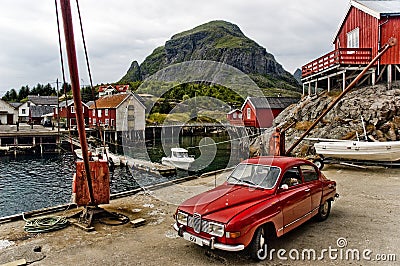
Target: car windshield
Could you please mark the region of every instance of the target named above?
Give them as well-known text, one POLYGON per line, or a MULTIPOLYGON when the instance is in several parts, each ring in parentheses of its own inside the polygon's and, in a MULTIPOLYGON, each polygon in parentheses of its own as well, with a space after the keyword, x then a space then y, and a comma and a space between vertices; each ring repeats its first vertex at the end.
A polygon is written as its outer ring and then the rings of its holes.
POLYGON ((226 181, 230 184, 243 185, 247 185, 269 189, 273 188, 275 185, 280 173, 280 168, 278 167, 265 165, 251 164, 239 164, 230 175, 226 181))

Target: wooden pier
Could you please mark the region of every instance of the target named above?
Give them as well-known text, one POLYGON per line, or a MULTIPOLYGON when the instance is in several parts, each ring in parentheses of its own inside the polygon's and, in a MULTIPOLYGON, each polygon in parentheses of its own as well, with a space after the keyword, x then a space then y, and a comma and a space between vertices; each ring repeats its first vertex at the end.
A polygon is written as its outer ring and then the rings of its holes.
POLYGON ((60 138, 61 135, 65 134, 65 130, 61 131, 55 128, 44 127, 40 125, 30 125, 22 123, 18 125, 0 125, 0 152, 3 154, 14 154, 31 152, 40 154, 50 152, 54 152, 59 150, 60 138))
POLYGON ((155 174, 159 174, 165 176, 170 176, 176 174, 176 168, 158 163, 156 163, 144 160, 131 158, 126 156, 120 156, 121 164, 122 164, 134 169, 137 169, 143 171, 149 172, 155 174))

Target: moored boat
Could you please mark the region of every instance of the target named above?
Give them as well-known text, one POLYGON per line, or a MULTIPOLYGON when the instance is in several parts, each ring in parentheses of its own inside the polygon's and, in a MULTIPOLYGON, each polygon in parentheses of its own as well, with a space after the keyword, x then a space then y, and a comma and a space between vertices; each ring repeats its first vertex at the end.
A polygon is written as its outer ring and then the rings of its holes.
POLYGON ((330 142, 323 142, 315 143, 314 146, 317 154, 322 156, 326 158, 333 158, 350 160, 371 161, 392 162, 400 160, 400 141, 378 142, 349 141, 332 141, 330 142))
POLYGON ((182 148, 171 148, 171 155, 167 157, 162 157, 162 164, 172 166, 179 169, 188 170, 195 159, 194 158, 189 156, 187 150, 182 148))

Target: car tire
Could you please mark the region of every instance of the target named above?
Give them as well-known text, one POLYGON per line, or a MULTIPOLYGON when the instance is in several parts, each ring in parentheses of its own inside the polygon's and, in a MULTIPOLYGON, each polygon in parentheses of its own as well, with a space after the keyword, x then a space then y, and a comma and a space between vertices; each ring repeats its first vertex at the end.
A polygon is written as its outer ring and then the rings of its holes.
POLYGON ((319 170, 322 170, 324 167, 324 163, 322 159, 316 159, 312 161, 314 162, 313 163, 317 166, 319 170))
POLYGON ((327 219, 330 213, 331 207, 331 201, 329 200, 327 200, 319 207, 318 212, 316 216, 317 221, 323 221, 327 219))
POLYGON ((267 234, 266 230, 264 226, 260 226, 255 232, 252 241, 249 246, 249 253, 251 258, 257 261, 258 261, 262 260, 266 258, 267 252, 266 238, 267 234))

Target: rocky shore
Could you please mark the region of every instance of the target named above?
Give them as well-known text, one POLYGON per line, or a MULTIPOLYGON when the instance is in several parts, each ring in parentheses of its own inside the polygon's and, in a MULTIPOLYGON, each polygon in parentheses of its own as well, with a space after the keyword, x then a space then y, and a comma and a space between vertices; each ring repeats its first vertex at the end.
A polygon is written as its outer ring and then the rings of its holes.
MULTIPOLYGON (((386 85, 368 86, 354 89, 343 98, 325 117, 310 134, 308 137, 313 138, 319 138, 352 140, 357 139, 357 135, 361 138, 365 139, 362 119, 364 120, 365 130, 369 141, 393 141, 400 140, 400 82, 393 85, 392 89, 388 89, 386 85)), ((304 97, 299 103, 291 106, 286 109, 275 118, 274 123, 274 127, 286 125, 293 121, 297 122, 291 128, 286 131, 286 146, 289 147, 312 123, 342 91, 331 91, 330 93, 324 92, 318 95, 304 97)), ((304 141, 295 149, 295 154, 303 156, 313 153, 312 146, 312 142, 304 141)), ((259 142, 268 143, 272 130, 267 130, 265 134, 253 143, 253 151, 260 150, 259 142)), ((264 145, 264 153, 268 153, 268 145, 264 145)))

